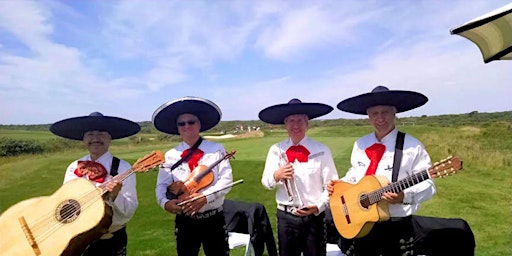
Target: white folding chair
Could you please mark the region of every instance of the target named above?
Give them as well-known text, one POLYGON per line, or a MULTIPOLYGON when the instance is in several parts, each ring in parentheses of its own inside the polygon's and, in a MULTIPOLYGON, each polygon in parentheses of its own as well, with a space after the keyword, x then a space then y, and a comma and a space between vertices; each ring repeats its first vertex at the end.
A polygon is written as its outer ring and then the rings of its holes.
POLYGON ((228 237, 229 248, 232 249, 239 248, 245 246, 245 256, 254 256, 255 254, 254 249, 250 241, 250 235, 248 234, 233 232, 228 232, 229 239, 228 237))
POLYGON ((337 244, 326 243, 326 256, 345 256, 345 254, 343 254, 337 244))
MULTIPOLYGON (((337 244, 333 244, 327 243, 326 246, 326 256, 347 256, 344 253, 343 254, 337 244)), ((303 255, 303 253, 300 254, 303 255)))

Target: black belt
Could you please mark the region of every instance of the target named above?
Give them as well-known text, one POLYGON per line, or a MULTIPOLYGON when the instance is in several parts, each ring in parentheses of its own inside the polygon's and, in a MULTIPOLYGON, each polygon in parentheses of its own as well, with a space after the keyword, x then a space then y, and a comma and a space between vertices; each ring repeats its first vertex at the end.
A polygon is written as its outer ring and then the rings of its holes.
POLYGON ((284 205, 278 204, 277 207, 277 209, 291 214, 294 214, 294 212, 297 208, 298 207, 284 205))
POLYGON ((390 221, 393 222, 402 221, 407 219, 411 219, 411 216, 407 216, 403 217, 390 217, 390 221))
POLYGON ((222 212, 223 208, 221 207, 215 209, 209 210, 202 212, 197 213, 192 216, 185 216, 194 219, 206 219, 212 217, 221 212, 222 212))

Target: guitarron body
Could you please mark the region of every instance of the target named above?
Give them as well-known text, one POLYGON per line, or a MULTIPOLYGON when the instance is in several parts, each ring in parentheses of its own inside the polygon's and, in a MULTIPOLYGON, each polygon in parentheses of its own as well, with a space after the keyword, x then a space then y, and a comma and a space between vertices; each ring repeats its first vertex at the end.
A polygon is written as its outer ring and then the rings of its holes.
POLYGON ((96 187, 92 182, 83 178, 78 178, 65 183, 53 195, 24 200, 12 206, 0 215, 0 231, 2 235, 0 242, 0 255, 18 256, 43 255, 80 255, 86 248, 88 244, 107 232, 112 220, 112 209, 103 201, 103 196, 106 192, 105 185, 114 180, 121 182, 135 172, 144 172, 165 162, 165 157, 161 151, 157 150, 136 161, 130 169, 114 177, 110 180, 96 187))
POLYGON ((0 239, 0 255, 19 255, 23 256, 36 255, 61 255, 66 248, 71 239, 97 226, 105 215, 105 205, 102 199, 102 191, 94 186, 91 182, 85 179, 79 178, 65 183, 53 195, 28 199, 13 205, 0 215, 0 228, 3 239, 0 239))
POLYGON ((367 206, 363 206, 360 201, 360 197, 367 193, 387 185, 388 181, 384 176, 376 176, 365 176, 358 184, 351 184, 343 181, 335 184, 333 193, 330 198, 330 204, 334 222, 338 232, 348 239, 363 237, 369 233, 375 223, 381 221, 385 221, 390 218, 386 200, 378 203, 367 206))

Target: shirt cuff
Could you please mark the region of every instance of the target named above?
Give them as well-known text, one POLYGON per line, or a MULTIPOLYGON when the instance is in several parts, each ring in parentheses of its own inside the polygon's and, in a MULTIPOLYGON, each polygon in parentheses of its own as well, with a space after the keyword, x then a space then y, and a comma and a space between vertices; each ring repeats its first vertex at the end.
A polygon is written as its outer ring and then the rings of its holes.
POLYGON ((404 196, 402 204, 409 205, 407 204, 412 204, 413 201, 413 197, 414 193, 412 192, 404 192, 404 196))
POLYGON ((214 202, 215 200, 215 193, 213 193, 211 194, 206 196, 207 204, 210 203, 214 202))
POLYGON ((315 213, 315 215, 318 215, 325 211, 326 207, 326 205, 322 203, 318 205, 316 205, 318 209, 318 213, 315 213))
POLYGON ((163 198, 160 202, 160 204, 161 208, 165 210, 165 204, 169 201, 171 201, 169 199, 165 198, 163 198))

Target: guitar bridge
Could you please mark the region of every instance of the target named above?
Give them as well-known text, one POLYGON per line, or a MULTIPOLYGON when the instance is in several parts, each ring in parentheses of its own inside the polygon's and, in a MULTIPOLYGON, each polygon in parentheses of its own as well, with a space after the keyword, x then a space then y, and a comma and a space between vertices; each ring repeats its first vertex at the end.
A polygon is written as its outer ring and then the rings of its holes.
POLYGON ((344 196, 342 196, 341 199, 342 203, 342 207, 344 214, 344 215, 346 219, 348 224, 350 224, 351 223, 350 216, 349 216, 347 207, 345 201, 344 196))
POLYGON ((25 234, 26 237, 36 256, 37 255, 41 255, 41 252, 37 243, 34 238, 33 234, 28 226, 28 225, 24 217, 23 216, 17 219, 19 220, 22 229, 25 234))

